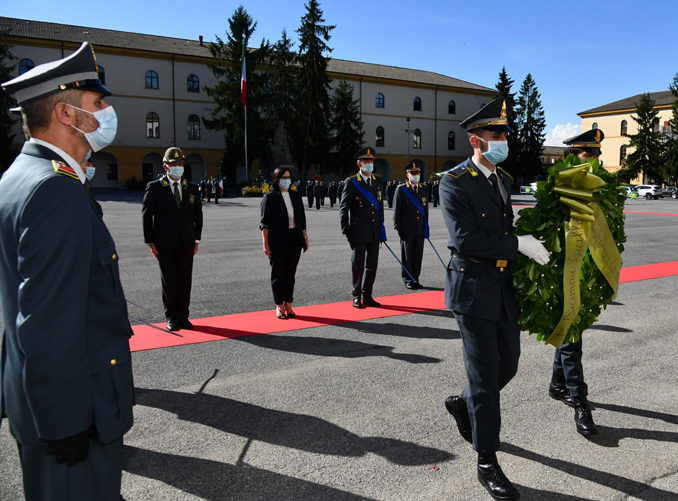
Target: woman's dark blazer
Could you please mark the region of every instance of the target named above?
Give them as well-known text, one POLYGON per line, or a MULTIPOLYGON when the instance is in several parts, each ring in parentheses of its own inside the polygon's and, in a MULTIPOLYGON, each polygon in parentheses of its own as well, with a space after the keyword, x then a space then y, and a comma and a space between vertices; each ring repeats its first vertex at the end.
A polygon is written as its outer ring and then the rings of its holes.
MULTIPOLYGON (((281 191, 275 190, 264 195, 261 205, 261 212, 260 229, 268 228, 268 243, 272 251, 278 249, 282 246, 294 245, 295 242, 289 242, 288 231, 289 224, 287 210, 281 191)), ((302 232, 306 229, 306 222, 303 202, 301 194, 296 191, 288 190, 290 197, 294 213, 294 217, 298 238, 298 246, 306 250, 306 243, 302 232)))

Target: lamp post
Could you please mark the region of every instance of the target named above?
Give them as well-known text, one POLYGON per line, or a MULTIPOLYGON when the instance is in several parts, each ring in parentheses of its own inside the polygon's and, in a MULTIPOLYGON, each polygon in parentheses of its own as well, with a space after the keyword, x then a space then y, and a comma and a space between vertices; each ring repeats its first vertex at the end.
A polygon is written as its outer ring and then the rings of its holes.
POLYGON ((407 130, 406 128, 407 136, 407 161, 409 164, 410 158, 410 117, 406 117, 407 126, 407 130))

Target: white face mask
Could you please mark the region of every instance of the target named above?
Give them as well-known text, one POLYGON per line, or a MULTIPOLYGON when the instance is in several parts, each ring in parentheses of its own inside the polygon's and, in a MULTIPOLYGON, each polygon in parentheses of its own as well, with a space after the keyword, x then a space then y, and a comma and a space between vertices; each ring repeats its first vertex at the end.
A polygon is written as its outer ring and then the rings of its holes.
POLYGON ((411 175, 410 181, 414 184, 418 183, 420 179, 420 175, 411 175))
POLYGON ((364 165, 363 163, 362 169, 363 171, 369 173, 370 175, 373 171, 374 166, 373 163, 365 163, 364 165))
POLYGON ((83 134, 94 152, 98 152, 113 142, 117 133, 117 115, 112 106, 107 106, 106 108, 92 112, 80 108, 69 104, 67 105, 82 112, 88 113, 94 116, 98 123, 98 128, 91 132, 85 132, 71 124, 73 128, 83 134))

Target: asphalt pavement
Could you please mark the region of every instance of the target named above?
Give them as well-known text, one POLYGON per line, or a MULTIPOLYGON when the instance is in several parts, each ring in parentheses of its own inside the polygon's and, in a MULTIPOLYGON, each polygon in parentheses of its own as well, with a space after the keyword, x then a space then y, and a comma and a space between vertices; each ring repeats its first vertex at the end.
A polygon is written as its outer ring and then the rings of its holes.
MULTIPOLYGON (((443 403, 448 395, 460 392, 466 380, 455 318, 443 310, 359 322, 133 353, 137 402, 134 427, 127 435, 122 495, 128 500, 490 500, 475 476, 476 455, 459 434, 443 403)), ((547 396, 553 349, 524 334, 518 374, 502 393, 502 448, 498 455, 503 469, 527 500, 678 500, 678 417, 676 309, 676 276, 622 284, 617 298, 584 336, 584 367, 600 435, 589 441, 576 433, 571 409, 547 396)), ((204 206, 205 226, 194 268, 191 316, 195 318, 273 309, 269 266, 261 248, 258 199, 230 198, 204 206)), ((130 308, 131 315, 149 322, 163 321, 159 270, 141 235, 141 194, 98 193, 120 257, 121 278, 127 297, 145 309, 130 308)), ((297 275, 295 305, 324 304, 351 299, 350 250, 339 229, 338 210, 327 202, 320 210, 306 208, 311 249, 302 256, 297 275)), ((627 213, 625 267, 677 260, 678 217, 655 213, 678 213, 678 200, 663 199, 655 201, 629 200, 627 213)), ((17 452, 5 421, 0 429, 0 500, 23 500, 17 452)), ((374 296, 406 294, 396 260, 382 247, 374 296)), ((421 283, 434 290, 444 287, 443 267, 426 243, 421 283)), ((432 244, 445 256, 447 234, 438 208, 430 208, 432 244)), ((399 243, 390 223, 386 225, 390 245, 398 253, 399 243)), ((515 196, 514 204, 532 204, 531 196, 515 196)), ((386 209, 387 224, 393 211, 386 209)))

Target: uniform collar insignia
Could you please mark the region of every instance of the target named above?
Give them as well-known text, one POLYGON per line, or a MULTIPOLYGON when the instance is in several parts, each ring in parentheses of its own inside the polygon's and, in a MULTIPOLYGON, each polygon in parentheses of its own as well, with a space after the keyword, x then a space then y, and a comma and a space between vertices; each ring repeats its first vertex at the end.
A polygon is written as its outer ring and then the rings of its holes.
POLYGON ((187 186, 187 180, 185 179, 182 180, 182 185, 185 186, 187 186))
POLYGON ((165 186, 167 186, 169 183, 166 177, 164 177, 161 182, 165 186))
POLYGON ((468 167, 468 170, 472 177, 474 177, 478 175, 478 171, 474 168, 472 167, 468 167))

